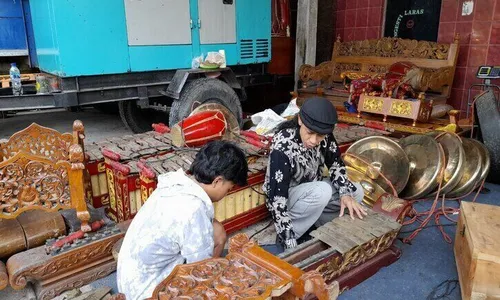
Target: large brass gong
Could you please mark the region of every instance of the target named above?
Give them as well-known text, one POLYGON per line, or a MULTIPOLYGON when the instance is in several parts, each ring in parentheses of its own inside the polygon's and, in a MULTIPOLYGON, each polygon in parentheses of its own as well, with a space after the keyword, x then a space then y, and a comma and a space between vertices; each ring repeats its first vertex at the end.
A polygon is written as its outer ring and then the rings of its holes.
POLYGON ((370 164, 376 169, 387 177, 388 180, 392 183, 398 194, 402 191, 407 183, 409 176, 409 161, 407 156, 401 147, 398 143, 386 137, 378 136, 370 136, 362 139, 352 144, 346 152, 359 157, 370 164))
MULTIPOLYGON (((454 134, 447 132, 433 132, 426 134, 435 138, 438 143, 442 146, 445 156, 445 165, 441 190, 440 194, 445 195, 457 186, 461 178, 465 163, 465 154, 460 137, 454 134)), ((438 192, 436 190, 428 196, 433 196, 438 192)))
POLYGON ((462 178, 458 184, 447 196, 452 198, 464 196, 472 190, 478 182, 481 175, 482 165, 482 158, 479 147, 470 139, 464 138, 462 141, 465 152, 466 160, 462 178))
POLYGON ((478 180, 478 184, 479 184, 486 178, 488 174, 490 169, 491 163, 489 152, 485 145, 477 140, 472 139, 469 141, 471 141, 477 146, 480 151, 480 152, 482 159, 483 164, 482 165, 480 178, 478 180))
POLYGON ((407 155, 410 162, 410 174, 408 182, 401 195, 405 199, 417 199, 428 194, 438 186, 443 165, 445 161, 444 152, 439 144, 433 137, 426 135, 412 135, 400 140, 399 142, 407 155))

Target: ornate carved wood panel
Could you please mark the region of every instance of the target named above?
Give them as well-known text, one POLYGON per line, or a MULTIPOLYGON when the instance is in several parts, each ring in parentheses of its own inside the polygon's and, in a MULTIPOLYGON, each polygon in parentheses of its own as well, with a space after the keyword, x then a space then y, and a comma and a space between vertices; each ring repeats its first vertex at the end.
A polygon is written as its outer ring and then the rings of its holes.
POLYGON ((85 202, 84 160, 83 141, 84 136, 82 123, 78 120, 73 123, 73 134, 68 133, 62 134, 54 130, 34 124, 15 134, 6 142, 0 144, 0 218, 14 218, 24 211, 31 209, 40 209, 48 211, 55 211, 62 208, 76 208, 78 218, 82 221, 82 230, 89 231, 88 221, 90 217, 85 202))
POLYGON ((337 291, 333 288, 329 290, 318 272, 312 272, 306 273, 265 251, 243 234, 240 234, 231 239, 229 253, 225 258, 209 259, 196 263, 176 266, 170 275, 158 285, 150 299, 238 299, 242 298, 263 299, 282 296, 286 299, 293 297, 303 298, 311 293, 319 299, 335 299, 337 291))

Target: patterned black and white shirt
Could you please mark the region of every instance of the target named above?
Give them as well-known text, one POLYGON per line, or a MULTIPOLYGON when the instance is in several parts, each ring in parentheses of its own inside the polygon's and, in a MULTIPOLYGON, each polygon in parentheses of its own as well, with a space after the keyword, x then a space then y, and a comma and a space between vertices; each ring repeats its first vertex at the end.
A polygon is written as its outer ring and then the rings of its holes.
POLYGON ((293 225, 289 215, 287 206, 289 189, 298 185, 304 183, 322 180, 322 169, 325 164, 329 171, 329 176, 334 188, 338 191, 340 196, 351 195, 356 191, 356 187, 348 180, 344 163, 341 158, 341 154, 333 134, 329 134, 316 148, 307 149, 303 144, 300 137, 299 128, 288 128, 280 130, 273 138, 267 171, 263 189, 267 196, 266 206, 271 213, 279 239, 283 243, 288 247, 294 247, 296 244, 296 237, 293 229, 293 225))

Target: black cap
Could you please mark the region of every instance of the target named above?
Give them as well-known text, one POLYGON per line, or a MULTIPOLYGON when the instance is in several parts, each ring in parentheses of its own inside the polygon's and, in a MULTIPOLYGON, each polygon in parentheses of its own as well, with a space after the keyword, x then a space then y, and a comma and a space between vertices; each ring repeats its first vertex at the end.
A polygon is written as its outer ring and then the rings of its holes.
POLYGON ((303 124, 309 129, 319 134, 328 134, 333 132, 335 124, 337 123, 337 113, 335 108, 331 102, 327 99, 319 97, 313 97, 306 100, 302 106, 299 114, 303 124))

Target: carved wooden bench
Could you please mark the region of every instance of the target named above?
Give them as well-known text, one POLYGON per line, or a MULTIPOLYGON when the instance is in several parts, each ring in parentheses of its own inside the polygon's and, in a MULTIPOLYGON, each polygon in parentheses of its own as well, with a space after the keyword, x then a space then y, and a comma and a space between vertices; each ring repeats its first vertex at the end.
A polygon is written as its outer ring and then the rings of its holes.
POLYGON ((34 123, 25 129, 14 134, 5 142, 0 144, 0 219, 13 219, 23 212, 32 209, 39 209, 47 211, 55 211, 65 208, 76 208, 77 215, 81 222, 81 229, 85 232, 91 231, 88 223, 90 216, 85 202, 84 179, 84 151, 83 147, 84 129, 82 122, 77 120, 73 125, 73 133, 66 133, 62 134, 52 129, 44 127, 34 123))
POLYGON ((389 67, 396 62, 409 62, 414 64, 420 69, 418 74, 413 78, 418 82, 414 84, 420 88, 416 92, 426 92, 426 99, 433 100, 433 104, 445 104, 450 95, 453 82, 459 47, 459 37, 457 33, 453 43, 449 44, 394 38, 385 38, 359 41, 341 42, 339 36, 335 42, 331 61, 323 62, 317 66, 303 65, 299 71, 300 88, 298 90, 298 104, 302 103, 306 98, 316 95, 324 96, 329 99, 338 107, 343 107, 343 103, 349 98, 348 86, 344 83, 345 78, 353 79, 387 73, 389 67))

